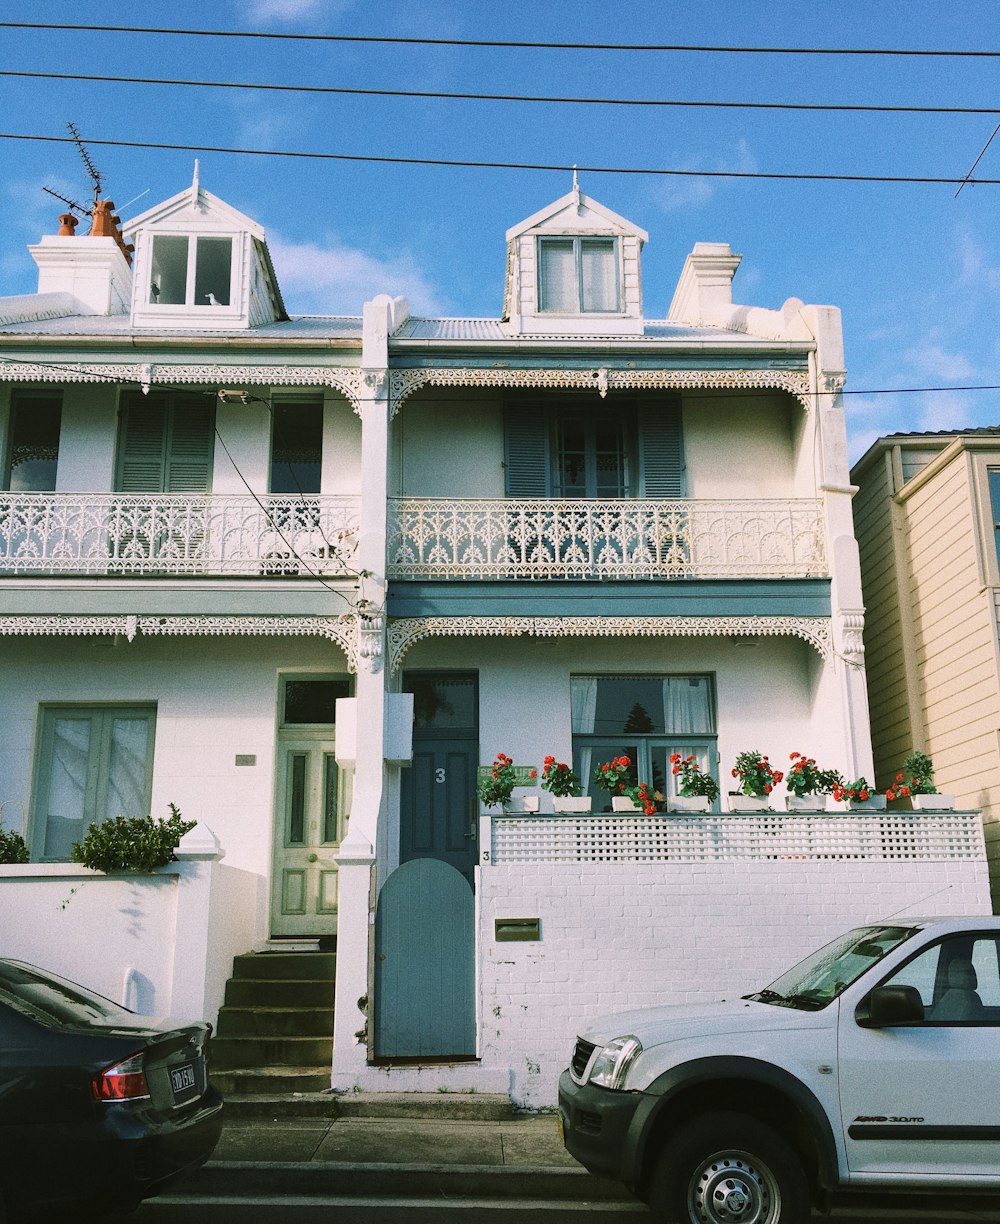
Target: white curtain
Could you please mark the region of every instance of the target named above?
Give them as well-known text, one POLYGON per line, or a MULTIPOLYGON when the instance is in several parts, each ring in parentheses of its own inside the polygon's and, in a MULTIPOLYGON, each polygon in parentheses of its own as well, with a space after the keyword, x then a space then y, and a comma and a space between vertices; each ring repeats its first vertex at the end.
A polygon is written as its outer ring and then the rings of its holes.
POLYGON ((583 240, 582 251, 583 311, 614 311, 618 310, 615 258, 615 244, 613 239, 583 240))
POLYGON ((145 809, 145 793, 148 723, 146 719, 115 718, 112 725, 106 810, 103 814, 103 819, 113 819, 120 815, 134 817, 150 815, 145 809))
POLYGON ((711 716, 707 678, 669 677, 663 680, 663 697, 664 725, 668 733, 679 734, 707 733, 711 731, 711 716))
POLYGON ((539 278, 540 296, 540 306, 541 310, 574 313, 579 310, 574 243, 572 239, 546 239, 541 242, 539 250, 540 262, 539 278))

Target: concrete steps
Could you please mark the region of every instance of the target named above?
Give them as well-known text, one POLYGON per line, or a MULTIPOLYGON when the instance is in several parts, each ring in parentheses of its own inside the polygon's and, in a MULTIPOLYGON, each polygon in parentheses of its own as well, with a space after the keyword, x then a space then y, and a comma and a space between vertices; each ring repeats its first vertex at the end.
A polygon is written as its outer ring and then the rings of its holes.
POLYGON ((300 1094, 317 1094, 329 1087, 332 1056, 336 954, 317 952, 263 952, 236 956, 211 1048, 211 1074, 214 1083, 229 1101, 247 1096, 286 1096, 292 1101, 300 1094))

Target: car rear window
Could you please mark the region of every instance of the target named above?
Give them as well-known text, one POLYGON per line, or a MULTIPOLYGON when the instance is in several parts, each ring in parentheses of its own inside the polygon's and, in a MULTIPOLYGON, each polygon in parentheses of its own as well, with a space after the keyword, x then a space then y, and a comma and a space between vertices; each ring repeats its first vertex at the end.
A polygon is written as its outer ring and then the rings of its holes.
POLYGON ((134 1023, 134 1014, 111 1001, 80 986, 20 962, 0 961, 0 999, 16 1009, 59 1024, 78 1025, 107 1025, 111 1023, 134 1023))

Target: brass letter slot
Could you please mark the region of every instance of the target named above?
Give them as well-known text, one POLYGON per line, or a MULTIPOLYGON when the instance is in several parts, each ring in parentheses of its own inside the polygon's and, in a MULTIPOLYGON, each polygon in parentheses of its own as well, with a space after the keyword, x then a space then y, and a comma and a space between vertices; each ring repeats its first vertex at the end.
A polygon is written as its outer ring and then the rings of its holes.
POLYGON ((495 920, 495 942, 532 941, 540 941, 540 918, 508 918, 495 920))

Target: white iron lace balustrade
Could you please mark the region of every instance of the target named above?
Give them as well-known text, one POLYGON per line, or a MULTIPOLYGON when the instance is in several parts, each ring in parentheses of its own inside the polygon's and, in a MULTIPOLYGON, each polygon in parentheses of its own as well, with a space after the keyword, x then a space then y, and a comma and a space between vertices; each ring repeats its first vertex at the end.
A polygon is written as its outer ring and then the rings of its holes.
POLYGON ((259 500, 245 495, 0 493, 0 574, 219 575, 308 576, 312 574, 337 575, 349 571, 357 544, 360 506, 356 497, 262 495, 259 500))
POLYGON ((814 499, 752 500, 609 500, 400 498, 391 500, 388 547, 390 577, 463 578, 590 578, 787 578, 826 575, 821 502, 814 499))

